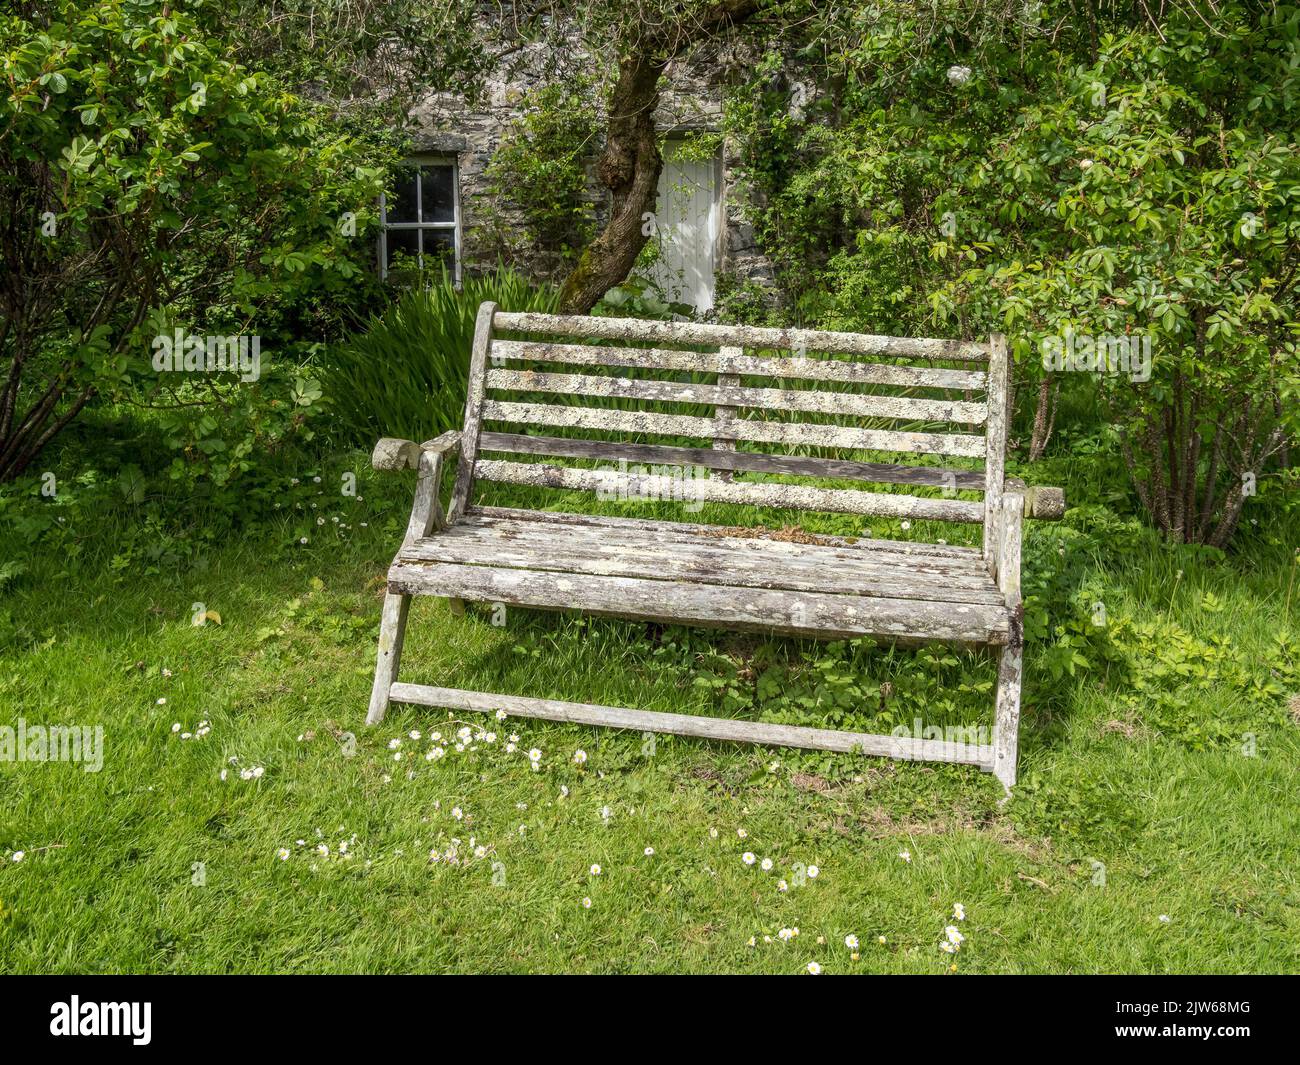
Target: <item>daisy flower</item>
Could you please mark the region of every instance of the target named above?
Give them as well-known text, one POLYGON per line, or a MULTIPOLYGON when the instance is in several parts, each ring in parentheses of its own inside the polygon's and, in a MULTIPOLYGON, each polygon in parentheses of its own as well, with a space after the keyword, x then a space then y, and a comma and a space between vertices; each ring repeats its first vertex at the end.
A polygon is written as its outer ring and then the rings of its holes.
POLYGON ((648 857, 655 855, 655 849, 649 846, 644 849, 644 855, 648 857))
POLYGON ((742 856, 742 862, 748 866, 752 866, 756 860, 756 856, 751 852, 746 851, 742 856))
POLYGON ((859 948, 859 941, 857 936, 851 934, 845 937, 844 943, 847 948, 852 951, 857 951, 859 948))
POLYGON ((599 864, 593 863, 590 867, 589 871, 591 876, 597 876, 601 875, 602 869, 599 864))
POLYGON ((963 904, 959 903, 954 903, 953 916, 956 920, 961 921, 965 920, 965 910, 963 904))
POLYGON ((587 760, 587 755, 585 751, 581 749, 579 749, 574 752, 573 759, 574 763, 578 765, 583 765, 587 760))
POLYGON ((806 871, 808 878, 813 879, 817 878, 820 872, 818 865, 809 865, 806 871))
POLYGON ((280 847, 277 851, 277 857, 282 861, 286 861, 290 856, 290 850, 285 847, 280 847))
POLYGON ((760 864, 760 868, 764 871, 770 871, 773 867, 773 861, 769 858, 763 858, 760 864))
POLYGON ((806 970, 809 974, 818 975, 822 973, 822 967, 815 961, 811 961, 806 965, 806 970))

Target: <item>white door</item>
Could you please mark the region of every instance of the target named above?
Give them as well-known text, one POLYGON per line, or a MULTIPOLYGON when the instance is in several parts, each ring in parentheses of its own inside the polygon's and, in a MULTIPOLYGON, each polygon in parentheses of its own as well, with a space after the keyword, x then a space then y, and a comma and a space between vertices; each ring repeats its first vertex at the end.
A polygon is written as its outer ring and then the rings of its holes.
POLYGON ((693 305, 698 312, 711 309, 714 301, 715 259, 721 216, 719 166, 717 158, 698 160, 679 157, 676 144, 670 141, 664 147, 665 159, 658 186, 658 201, 655 218, 660 254, 651 275, 669 300, 693 305))

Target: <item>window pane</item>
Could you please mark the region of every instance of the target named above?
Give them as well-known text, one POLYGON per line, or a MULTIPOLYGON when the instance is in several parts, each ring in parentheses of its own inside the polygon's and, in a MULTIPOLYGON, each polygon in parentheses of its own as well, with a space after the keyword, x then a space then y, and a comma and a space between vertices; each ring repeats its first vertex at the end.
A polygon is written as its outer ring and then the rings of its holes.
POLYGON ((416 189, 417 167, 404 167, 397 170, 394 175, 392 192, 386 197, 387 222, 417 222, 416 189))
POLYGON ((426 229, 421 231, 423 237, 424 269, 437 271, 440 260, 449 273, 454 271, 455 259, 454 233, 449 230, 434 230, 426 229))
POLYGON ((455 168, 449 164, 436 165, 423 165, 420 170, 423 200, 423 222, 454 222, 454 180, 455 168))
POLYGON ((390 270, 403 267, 413 269, 417 267, 418 243, 418 230, 389 229, 386 233, 387 257, 386 268, 390 270), (404 263, 400 260, 403 255, 409 257, 404 263))

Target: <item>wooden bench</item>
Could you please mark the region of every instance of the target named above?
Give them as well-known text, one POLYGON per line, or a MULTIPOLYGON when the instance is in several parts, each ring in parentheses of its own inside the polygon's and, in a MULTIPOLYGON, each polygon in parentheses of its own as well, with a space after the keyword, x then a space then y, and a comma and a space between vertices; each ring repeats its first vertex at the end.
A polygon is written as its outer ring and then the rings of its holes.
POLYGON ((749 742, 971 764, 996 774, 1008 790, 1015 781, 1022 656, 1020 557, 1022 517, 1059 518, 1065 507, 1060 489, 1030 489, 1004 475, 1008 403, 1008 353, 1001 335, 980 343, 704 324, 504 313, 488 302, 479 311, 471 354, 464 428, 425 443, 380 439, 372 460, 378 470, 418 468, 418 486, 404 541, 388 573, 368 724, 382 721, 389 701, 749 742), (971 744, 672 714, 409 684, 396 680, 409 602, 415 594, 599 615, 830 639, 868 637, 910 646, 938 640, 997 648, 1000 658, 992 742, 971 744), (472 488, 482 481, 641 497, 983 524, 983 548, 847 537, 787 535, 681 522, 472 505, 472 488), (863 453, 961 456, 981 460, 983 469, 956 470, 865 460, 863 453), (456 456, 456 476, 445 514, 438 494, 443 465, 456 456), (684 481, 673 472, 702 469, 709 474, 684 481), (896 486, 889 492, 865 490, 861 482, 896 486))

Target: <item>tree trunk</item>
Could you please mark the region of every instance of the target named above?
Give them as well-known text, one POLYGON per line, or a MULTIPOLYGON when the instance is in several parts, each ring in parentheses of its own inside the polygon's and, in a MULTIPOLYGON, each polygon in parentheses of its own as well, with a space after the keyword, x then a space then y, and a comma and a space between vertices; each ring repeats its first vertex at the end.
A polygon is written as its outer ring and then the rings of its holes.
POLYGON ((1054 427, 1056 400, 1059 384, 1050 372, 1045 372, 1039 386, 1028 457, 1030 462, 1040 460, 1045 452, 1054 427))
POLYGON ((606 146, 598 167, 600 181, 611 192, 611 209, 606 227, 582 253, 560 292, 560 313, 587 314, 608 290, 625 280, 650 234, 643 215, 654 211, 662 160, 658 147, 653 115, 659 100, 659 81, 668 61, 635 53, 621 60, 619 78, 611 95, 606 146))
POLYGON ((653 116, 660 100, 659 81, 670 61, 693 47, 753 17, 764 0, 717 0, 698 11, 694 5, 678 5, 676 16, 650 30, 638 22, 631 27, 623 46, 618 78, 609 101, 606 143, 597 171, 601 182, 611 193, 610 215, 605 228, 581 254, 559 293, 559 311, 568 314, 587 314, 606 292, 625 280, 651 233, 645 216, 654 212, 662 163, 653 116))

